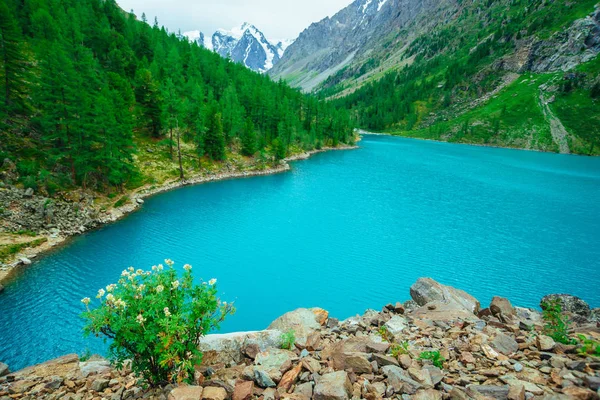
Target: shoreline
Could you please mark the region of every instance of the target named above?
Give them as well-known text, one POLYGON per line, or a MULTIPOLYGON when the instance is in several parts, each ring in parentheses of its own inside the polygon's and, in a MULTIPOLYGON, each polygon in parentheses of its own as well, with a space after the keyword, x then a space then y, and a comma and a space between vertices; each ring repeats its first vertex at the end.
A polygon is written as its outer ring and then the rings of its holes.
POLYGON ((0 269, 0 294, 3 289, 3 285, 16 275, 21 269, 29 266, 33 260, 68 243, 70 239, 92 230, 97 229, 118 221, 141 208, 144 204, 144 200, 155 195, 185 187, 226 180, 278 174, 287 172, 291 170, 290 162, 306 160, 315 154, 331 151, 354 150, 359 148, 359 146, 342 145, 337 147, 326 147, 292 155, 282 160, 280 165, 259 170, 256 169, 218 173, 211 175, 195 175, 183 180, 168 180, 155 187, 146 185, 122 194, 130 197, 130 201, 125 205, 107 210, 106 213, 96 218, 94 228, 69 235, 58 235, 54 237, 48 234, 42 234, 35 237, 48 239, 45 243, 33 248, 25 248, 17 254, 0 269))

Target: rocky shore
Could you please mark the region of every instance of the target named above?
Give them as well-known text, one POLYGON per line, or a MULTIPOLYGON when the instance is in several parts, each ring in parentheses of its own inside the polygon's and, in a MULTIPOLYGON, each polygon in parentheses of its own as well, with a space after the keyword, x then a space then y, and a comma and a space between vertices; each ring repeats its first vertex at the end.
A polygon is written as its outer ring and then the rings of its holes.
POLYGON ((148 185, 120 195, 128 198, 124 205, 114 206, 117 198, 110 201, 100 198, 92 192, 80 190, 63 193, 51 198, 36 194, 32 189, 21 189, 14 186, 0 184, 0 236, 5 235, 10 239, 10 232, 28 231, 37 233, 37 236, 30 238, 30 242, 38 241, 39 245, 24 248, 9 259, 0 263, 0 292, 2 283, 18 268, 29 265, 33 258, 63 243, 71 237, 116 221, 137 210, 143 205, 144 199, 156 194, 187 186, 222 180, 288 172, 291 168, 288 162, 307 159, 314 154, 327 151, 356 149, 358 146, 342 146, 334 148, 328 147, 294 155, 282 161, 279 165, 259 170, 255 164, 241 171, 233 165, 226 165, 223 171, 216 173, 206 173, 189 177, 183 180, 170 180, 159 185, 148 185))
MULTIPOLYGON (((458 399, 506 399, 513 400, 536 399, 598 399, 600 391, 600 358, 586 354, 578 354, 578 345, 564 345, 543 334, 544 320, 539 311, 512 306, 508 299, 495 297, 488 307, 483 308, 477 299, 465 292, 439 283, 422 277, 410 289, 411 301, 387 304, 381 311, 368 310, 362 315, 339 321, 320 308, 299 309, 278 317, 265 331, 206 336, 199 345, 204 353, 203 364, 196 367, 195 385, 170 386, 156 390, 144 389, 128 369, 115 371, 106 360, 98 357, 82 361, 74 354, 14 373, 8 373, 8 367, 0 363, 0 400, 19 399, 54 399, 77 400, 91 399, 248 400, 289 400, 412 399, 419 400, 458 399), (282 334, 294 330, 296 339, 292 349, 282 349, 282 334)), ((573 322, 570 335, 583 334, 597 341, 600 337, 599 309, 592 310, 583 300, 567 295, 554 295, 573 322)))

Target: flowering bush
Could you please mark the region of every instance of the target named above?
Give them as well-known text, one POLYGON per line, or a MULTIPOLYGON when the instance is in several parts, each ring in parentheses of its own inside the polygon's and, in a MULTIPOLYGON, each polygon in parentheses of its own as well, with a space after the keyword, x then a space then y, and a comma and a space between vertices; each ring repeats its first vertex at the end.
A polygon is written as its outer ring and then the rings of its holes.
POLYGON ((152 271, 135 270, 131 267, 123 272, 117 284, 108 285, 105 289, 100 289, 96 297, 100 303, 97 308, 90 309, 91 298, 86 298, 82 300, 88 310, 82 314, 87 321, 84 331, 87 335, 92 334, 113 340, 109 348, 109 357, 118 368, 122 368, 125 360, 131 360, 132 370, 143 378, 152 386, 156 386, 194 380, 194 366, 201 362, 202 354, 198 349, 199 341, 202 336, 217 328, 227 315, 235 311, 233 305, 222 302, 217 298, 216 278, 198 285, 194 285, 191 265, 185 265, 183 277, 179 278, 171 260, 165 260, 167 267, 160 265, 152 267, 152 271))

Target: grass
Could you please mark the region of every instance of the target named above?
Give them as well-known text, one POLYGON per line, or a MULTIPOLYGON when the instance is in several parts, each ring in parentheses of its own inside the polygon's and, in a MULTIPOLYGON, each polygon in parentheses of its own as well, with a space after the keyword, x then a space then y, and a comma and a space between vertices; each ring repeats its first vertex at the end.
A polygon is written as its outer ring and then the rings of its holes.
POLYGON ((11 258, 15 255, 21 251, 26 248, 33 248, 37 247, 46 242, 47 242, 47 238, 41 238, 29 242, 16 244, 12 244, 0 246, 0 261, 4 262, 11 258))

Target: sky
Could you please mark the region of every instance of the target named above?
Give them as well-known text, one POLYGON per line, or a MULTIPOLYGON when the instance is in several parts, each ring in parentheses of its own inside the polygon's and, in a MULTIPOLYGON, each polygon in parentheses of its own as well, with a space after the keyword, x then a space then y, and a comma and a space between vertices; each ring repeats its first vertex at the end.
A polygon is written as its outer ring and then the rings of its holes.
POLYGON ((331 16, 352 2, 352 0, 116 0, 124 10, 129 11, 133 9, 139 19, 144 11, 150 24, 157 17, 160 25, 164 25, 170 32, 184 32, 198 30, 209 36, 219 28, 230 29, 240 25, 244 22, 248 22, 254 25, 270 39, 294 39, 313 22, 317 22, 326 17, 331 16))

